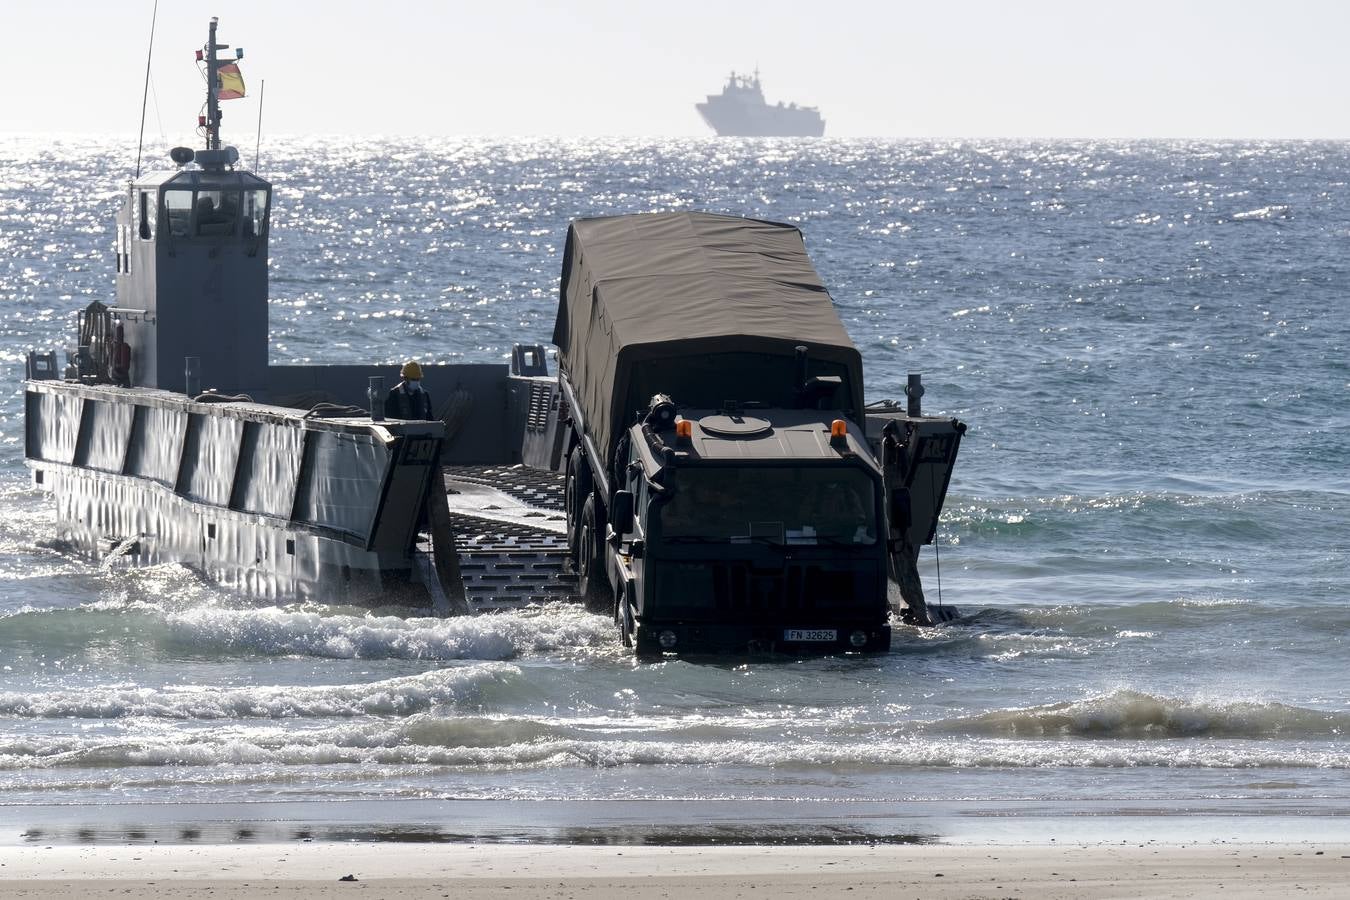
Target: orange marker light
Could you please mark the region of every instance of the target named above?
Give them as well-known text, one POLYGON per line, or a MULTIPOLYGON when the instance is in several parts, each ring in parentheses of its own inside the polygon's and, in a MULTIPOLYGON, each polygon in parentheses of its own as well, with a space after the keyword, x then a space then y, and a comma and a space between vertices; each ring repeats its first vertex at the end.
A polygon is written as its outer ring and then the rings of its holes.
POLYGON ((682 439, 692 439, 692 423, 690 420, 682 419, 676 422, 675 426, 676 436, 682 439))
POLYGON ((835 419, 831 424, 831 438, 844 438, 847 434, 847 425, 845 421, 840 419, 835 419))

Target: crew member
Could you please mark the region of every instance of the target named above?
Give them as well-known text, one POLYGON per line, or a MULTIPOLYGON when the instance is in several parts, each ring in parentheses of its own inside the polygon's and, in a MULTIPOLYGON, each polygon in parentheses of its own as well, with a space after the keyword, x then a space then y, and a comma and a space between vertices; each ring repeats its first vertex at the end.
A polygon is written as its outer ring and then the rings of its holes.
POLYGON ((403 365, 400 373, 403 380, 396 386, 390 390, 386 399, 384 413, 386 418, 410 420, 430 420, 434 418, 430 396, 421 384, 422 372, 420 365, 415 361, 409 361, 403 365))

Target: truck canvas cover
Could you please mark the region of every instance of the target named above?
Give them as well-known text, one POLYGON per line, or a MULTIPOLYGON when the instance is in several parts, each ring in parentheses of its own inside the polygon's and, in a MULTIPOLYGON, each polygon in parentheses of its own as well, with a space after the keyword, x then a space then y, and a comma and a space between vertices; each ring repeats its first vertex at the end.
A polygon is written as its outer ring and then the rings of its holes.
MULTIPOLYGON (((560 302, 553 340, 559 348, 560 365, 573 385, 589 434, 607 459, 617 436, 635 411, 625 406, 650 399, 632 395, 644 386, 634 380, 634 369, 661 360, 694 363, 711 354, 742 354, 781 358, 786 365, 773 367, 776 381, 789 382, 795 346, 806 345, 813 364, 811 374, 840 373, 844 382, 843 404, 856 415, 862 410, 862 360, 840 321, 830 297, 808 258, 800 231, 792 225, 706 213, 684 212, 578 219, 569 227, 562 269, 560 302)), ((768 399, 741 393, 756 388, 740 380, 724 387, 722 399, 768 399)), ((708 398, 681 396, 680 385, 671 385, 677 403, 709 403, 708 398)), ((790 391, 790 382, 774 388, 790 391)))

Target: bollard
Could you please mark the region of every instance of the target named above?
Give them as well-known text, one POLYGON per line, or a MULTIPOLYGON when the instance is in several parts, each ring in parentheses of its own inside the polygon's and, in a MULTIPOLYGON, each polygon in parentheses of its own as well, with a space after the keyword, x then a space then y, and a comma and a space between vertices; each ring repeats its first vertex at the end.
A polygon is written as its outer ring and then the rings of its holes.
POLYGON ((384 421, 385 417, 383 413, 384 399, 384 378, 380 376, 369 376, 368 382, 367 398, 372 421, 384 421))
POLYGON ((918 373, 909 373, 905 392, 907 399, 907 415, 911 417, 921 417, 921 399, 925 392, 922 382, 922 375, 918 373))

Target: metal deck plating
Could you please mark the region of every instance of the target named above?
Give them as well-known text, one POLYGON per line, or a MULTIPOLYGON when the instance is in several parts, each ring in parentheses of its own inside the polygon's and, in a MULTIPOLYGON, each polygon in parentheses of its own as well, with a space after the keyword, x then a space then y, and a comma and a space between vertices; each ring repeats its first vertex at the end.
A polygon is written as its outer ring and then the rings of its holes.
POLYGON ((564 477, 558 473, 522 465, 506 466, 446 466, 446 488, 466 598, 475 612, 517 608, 534 603, 576 599, 576 576, 567 565, 566 523, 563 508, 564 477))

